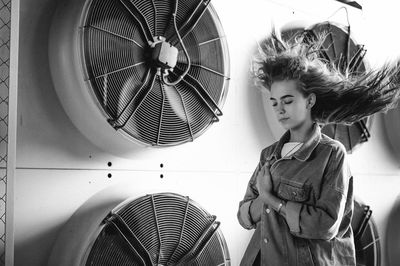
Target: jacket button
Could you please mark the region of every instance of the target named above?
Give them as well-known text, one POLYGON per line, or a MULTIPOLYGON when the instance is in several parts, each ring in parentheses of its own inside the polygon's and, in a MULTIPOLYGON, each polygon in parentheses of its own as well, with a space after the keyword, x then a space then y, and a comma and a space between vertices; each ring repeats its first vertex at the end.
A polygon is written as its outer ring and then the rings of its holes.
POLYGON ((266 213, 270 214, 268 213, 270 213, 270 209, 268 208, 266 208, 266 213))
POLYGON ((297 194, 294 190, 292 193, 293 196, 296 196, 297 194))
POLYGON ((268 244, 266 243, 268 243, 268 239, 266 238, 264 238, 264 243, 268 244))

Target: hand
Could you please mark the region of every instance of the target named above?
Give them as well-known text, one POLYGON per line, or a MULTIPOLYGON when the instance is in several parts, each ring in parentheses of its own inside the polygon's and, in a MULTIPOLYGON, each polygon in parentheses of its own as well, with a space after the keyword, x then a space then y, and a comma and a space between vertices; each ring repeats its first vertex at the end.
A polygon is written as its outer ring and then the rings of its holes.
POLYGON ((273 188, 272 180, 269 168, 270 168, 270 166, 269 162, 266 162, 261 168, 256 177, 256 186, 260 196, 265 199, 270 197, 269 196, 272 194, 273 188))

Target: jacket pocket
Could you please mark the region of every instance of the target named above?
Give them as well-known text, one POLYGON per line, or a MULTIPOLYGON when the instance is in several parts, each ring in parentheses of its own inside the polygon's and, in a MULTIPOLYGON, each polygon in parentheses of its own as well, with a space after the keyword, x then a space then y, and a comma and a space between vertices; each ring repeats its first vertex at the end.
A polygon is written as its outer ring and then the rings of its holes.
POLYGON ((303 202, 308 200, 310 191, 310 187, 311 186, 300 183, 288 180, 283 179, 282 178, 278 188, 278 196, 283 199, 286 200, 298 202, 303 202))

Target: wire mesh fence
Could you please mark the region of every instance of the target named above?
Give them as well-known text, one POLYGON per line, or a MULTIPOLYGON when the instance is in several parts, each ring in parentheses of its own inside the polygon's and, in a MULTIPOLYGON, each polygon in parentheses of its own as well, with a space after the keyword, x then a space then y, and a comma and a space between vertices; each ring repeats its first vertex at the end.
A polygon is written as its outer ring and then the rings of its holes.
POLYGON ((10 67, 9 69, 10 61, 10 39, 11 17, 11 0, 0 0, 0 265, 5 265, 5 238, 6 210, 6 201, 7 165, 7 153, 8 131, 8 109, 9 81, 10 67))

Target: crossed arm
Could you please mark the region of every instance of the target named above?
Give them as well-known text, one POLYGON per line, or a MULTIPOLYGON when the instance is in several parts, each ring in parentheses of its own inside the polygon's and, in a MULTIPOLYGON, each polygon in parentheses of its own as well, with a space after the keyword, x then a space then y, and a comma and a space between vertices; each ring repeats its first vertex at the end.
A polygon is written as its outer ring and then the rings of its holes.
POLYGON ((271 207, 276 211, 278 211, 284 217, 286 217, 286 202, 280 199, 273 194, 273 190, 272 179, 269 171, 270 165, 267 161, 263 166, 262 165, 255 178, 256 182, 256 187, 259 194, 258 197, 254 200, 250 206, 250 214, 254 221, 254 222, 258 222, 261 218, 261 211, 264 204, 265 204, 271 207))
POLYGON ((248 184, 244 199, 240 202, 238 214, 238 218, 239 222, 244 228, 249 229, 255 228, 256 224, 261 220, 261 216, 266 205, 270 208, 280 213, 285 219, 292 234, 303 238, 324 239, 329 239, 335 236, 338 232, 340 224, 344 214, 348 194, 347 190, 351 181, 343 166, 343 158, 340 153, 334 152, 326 170, 327 175, 323 177, 324 181, 323 187, 315 203, 311 205, 294 201, 285 201, 274 194, 273 189, 271 175, 269 171, 270 166, 268 162, 264 164, 259 163, 248 184))

